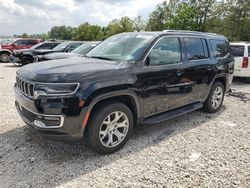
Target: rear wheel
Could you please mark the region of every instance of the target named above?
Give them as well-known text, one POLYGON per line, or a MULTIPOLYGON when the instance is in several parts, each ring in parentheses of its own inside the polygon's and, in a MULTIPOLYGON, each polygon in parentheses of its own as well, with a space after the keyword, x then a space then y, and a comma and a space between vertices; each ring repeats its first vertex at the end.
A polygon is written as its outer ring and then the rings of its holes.
POLYGON ((0 54, 0 61, 4 63, 5 63, 9 62, 9 58, 10 54, 9 52, 3 52, 1 53, 0 54))
POLYGON ((92 115, 88 124, 88 127, 86 131, 86 137, 88 145, 92 147, 95 151, 101 154, 105 154, 112 153, 117 151, 126 143, 132 132, 134 121, 132 113, 130 109, 123 103, 116 102, 114 103, 105 103, 96 107, 92 114, 92 115))
POLYGON ((248 77, 245 79, 247 83, 250 83, 250 77, 248 77))
POLYGON ((203 110, 210 113, 214 113, 218 111, 220 108, 223 102, 224 98, 225 90, 224 85, 220 82, 215 82, 212 87, 211 89, 208 97, 204 103, 203 110))

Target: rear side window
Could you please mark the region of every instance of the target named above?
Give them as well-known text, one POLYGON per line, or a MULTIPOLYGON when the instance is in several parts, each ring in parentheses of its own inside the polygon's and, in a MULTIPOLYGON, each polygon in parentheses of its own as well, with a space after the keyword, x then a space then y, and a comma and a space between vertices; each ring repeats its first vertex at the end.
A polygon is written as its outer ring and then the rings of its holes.
POLYGON ((244 55, 244 49, 245 47, 241 45, 231 45, 231 52, 234 57, 243 57, 244 55))
POLYGON ((213 39, 211 40, 210 40, 213 52, 214 57, 222 57, 226 56, 229 52, 229 47, 226 41, 224 40, 217 40, 213 39))
POLYGON ((250 46, 248 46, 248 57, 250 57, 250 46))
POLYGON ((205 39, 197 38, 193 38, 189 37, 191 38, 184 38, 185 48, 186 46, 187 56, 188 60, 193 60, 204 59, 208 58, 208 51, 205 39))

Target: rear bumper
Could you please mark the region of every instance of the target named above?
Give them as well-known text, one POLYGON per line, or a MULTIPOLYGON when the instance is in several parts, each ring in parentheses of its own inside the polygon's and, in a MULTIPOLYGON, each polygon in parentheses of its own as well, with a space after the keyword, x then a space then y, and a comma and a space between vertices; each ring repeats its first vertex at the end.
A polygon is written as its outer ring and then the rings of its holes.
POLYGON ((237 77, 250 77, 250 68, 235 68, 234 72, 234 76, 237 77))
MULTIPOLYGON (((70 141, 76 141, 82 139, 84 132, 84 126, 82 126, 83 120, 85 116, 87 109, 83 107, 79 114, 73 114, 75 115, 64 113, 53 113, 61 110, 55 109, 56 110, 50 109, 43 112, 39 112, 37 106, 36 101, 30 99, 24 96, 17 90, 15 90, 16 100, 15 104, 17 111, 24 122, 31 127, 37 130, 42 136, 53 140, 70 141)), ((49 106, 54 106, 53 102, 46 104, 49 106)), ((60 106, 60 108, 64 109, 68 108, 65 106, 60 106)))

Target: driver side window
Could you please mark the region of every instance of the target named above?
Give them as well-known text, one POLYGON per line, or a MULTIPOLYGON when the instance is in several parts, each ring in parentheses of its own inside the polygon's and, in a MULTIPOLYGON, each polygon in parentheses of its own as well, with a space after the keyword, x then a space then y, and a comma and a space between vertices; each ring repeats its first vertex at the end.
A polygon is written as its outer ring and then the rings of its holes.
POLYGON ((179 40, 177 37, 164 37, 157 42, 152 49, 148 57, 149 65, 153 66, 158 65, 162 65, 179 63, 181 60, 181 56, 179 40))

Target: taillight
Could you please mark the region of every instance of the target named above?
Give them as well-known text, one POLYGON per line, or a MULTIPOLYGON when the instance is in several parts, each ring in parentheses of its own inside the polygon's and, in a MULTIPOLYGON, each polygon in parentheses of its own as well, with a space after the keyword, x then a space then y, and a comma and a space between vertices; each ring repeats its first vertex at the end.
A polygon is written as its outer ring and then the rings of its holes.
POLYGON ((243 57, 242 68, 248 68, 248 57, 243 57))

